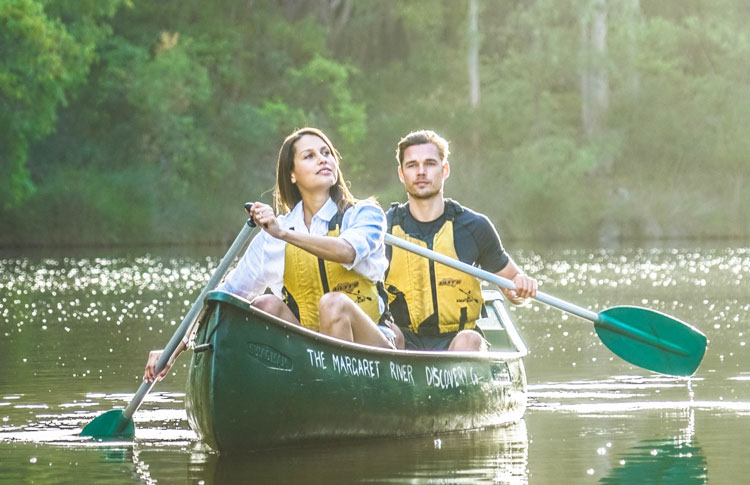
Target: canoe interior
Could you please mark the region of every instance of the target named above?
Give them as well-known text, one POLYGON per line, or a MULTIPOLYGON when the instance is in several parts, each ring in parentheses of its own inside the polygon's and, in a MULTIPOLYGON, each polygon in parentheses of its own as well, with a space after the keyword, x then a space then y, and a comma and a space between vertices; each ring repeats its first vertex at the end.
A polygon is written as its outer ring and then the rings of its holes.
POLYGON ((188 376, 186 407, 191 426, 208 445, 217 450, 260 449, 324 440, 419 435, 508 424, 520 420, 526 408, 526 379, 522 359, 528 351, 505 309, 499 292, 487 292, 485 309, 479 323, 491 347, 491 351, 478 353, 398 351, 374 348, 337 340, 280 320, 250 306, 248 301, 225 292, 213 292, 207 296, 208 310, 193 337, 195 346, 209 350, 193 353, 188 376))

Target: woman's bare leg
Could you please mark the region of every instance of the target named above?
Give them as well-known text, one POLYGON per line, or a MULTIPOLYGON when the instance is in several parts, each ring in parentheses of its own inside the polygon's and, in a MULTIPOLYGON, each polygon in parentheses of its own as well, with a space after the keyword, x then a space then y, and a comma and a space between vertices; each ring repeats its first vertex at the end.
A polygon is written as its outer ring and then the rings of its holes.
POLYGON ((367 314, 345 294, 338 292, 324 294, 319 303, 320 325, 320 332, 333 337, 366 345, 388 348, 393 348, 393 346, 367 314))
POLYGON ((271 314, 289 322, 300 325, 300 322, 289 308, 284 302, 284 301, 274 295, 268 294, 257 297, 251 304, 251 305, 267 313, 271 314))

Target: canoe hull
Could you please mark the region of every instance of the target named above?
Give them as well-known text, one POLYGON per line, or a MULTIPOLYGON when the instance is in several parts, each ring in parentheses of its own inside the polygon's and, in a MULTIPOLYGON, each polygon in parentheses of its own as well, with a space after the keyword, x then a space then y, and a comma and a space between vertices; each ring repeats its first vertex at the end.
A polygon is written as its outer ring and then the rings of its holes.
POLYGON ((212 343, 212 350, 193 354, 188 380, 186 407, 191 426, 211 448, 220 450, 259 449, 323 440, 419 435, 508 424, 520 420, 526 407, 526 382, 521 353, 491 352, 482 353, 422 352, 382 350, 339 341, 281 321, 250 306, 246 301, 218 291, 209 297, 213 309, 196 336, 196 343, 212 343))

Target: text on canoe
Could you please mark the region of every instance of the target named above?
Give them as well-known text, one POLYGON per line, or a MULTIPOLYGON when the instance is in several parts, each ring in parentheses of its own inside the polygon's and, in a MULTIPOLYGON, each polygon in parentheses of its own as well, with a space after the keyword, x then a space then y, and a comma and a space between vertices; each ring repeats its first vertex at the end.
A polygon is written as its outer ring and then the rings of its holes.
MULTIPOLYGON (((307 349, 310 365, 315 368, 326 370, 331 369, 338 374, 375 379, 381 378, 381 364, 386 365, 377 360, 336 354, 312 349, 307 349)), ((428 386, 445 389, 479 384, 481 379, 471 367, 458 366, 443 368, 427 365, 425 369, 425 381, 428 386)), ((384 375, 389 377, 393 380, 410 384, 415 384, 414 367, 410 364, 400 364, 392 361, 387 363, 388 372, 384 375)))

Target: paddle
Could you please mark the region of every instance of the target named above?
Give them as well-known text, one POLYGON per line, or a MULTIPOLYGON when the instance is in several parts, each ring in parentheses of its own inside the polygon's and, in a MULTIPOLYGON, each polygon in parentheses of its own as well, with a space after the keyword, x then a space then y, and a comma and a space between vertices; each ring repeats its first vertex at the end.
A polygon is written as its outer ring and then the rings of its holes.
MULTIPOLYGON (((696 328, 671 316, 649 309, 632 306, 618 306, 596 313, 538 291, 535 299, 541 302, 593 322, 598 336, 611 351, 623 359, 637 366, 667 375, 688 376, 695 372, 705 354, 707 342, 706 336, 696 328)), ((514 284, 509 280, 386 233, 384 242, 425 257, 506 289, 515 289, 514 284)))
MULTIPOLYGON (((155 369, 157 374, 162 371, 202 309, 205 296, 210 291, 216 288, 237 256, 251 238, 255 229, 252 219, 248 219, 202 291, 186 315, 162 353, 156 364, 155 369)), ((125 410, 117 409, 109 411, 99 416, 86 425, 81 432, 79 436, 88 436, 98 439, 120 438, 127 439, 134 437, 135 429, 132 417, 157 381, 150 382, 143 381, 136 393, 125 410)), ((246 204, 247 208, 250 204, 246 204)))

